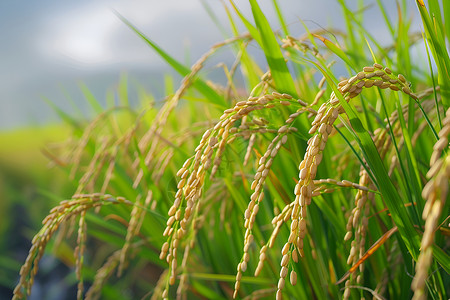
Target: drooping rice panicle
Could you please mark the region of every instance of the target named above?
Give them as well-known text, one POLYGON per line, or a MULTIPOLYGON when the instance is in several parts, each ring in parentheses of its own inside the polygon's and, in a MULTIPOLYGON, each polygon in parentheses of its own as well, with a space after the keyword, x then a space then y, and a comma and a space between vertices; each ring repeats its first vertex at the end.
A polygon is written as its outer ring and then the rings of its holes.
MULTIPOLYGON (((312 192, 314 189, 314 180, 317 172, 317 168, 323 157, 323 152, 333 125, 339 114, 344 112, 336 95, 332 93, 330 100, 321 105, 313 122, 309 131, 313 136, 308 140, 308 144, 304 158, 299 166, 299 179, 295 188, 295 197, 293 209, 292 209, 290 234, 288 240, 285 244, 282 252, 292 249, 299 252, 300 256, 303 256, 303 240, 306 234, 306 213, 307 207, 311 202, 312 192)), ((377 63, 372 66, 363 68, 363 70, 356 75, 339 83, 338 88, 347 102, 361 93, 363 88, 378 87, 382 89, 388 88, 394 91, 401 91, 416 100, 419 98, 411 91, 404 76, 400 74, 396 77, 389 68, 385 68, 377 63)), ((277 299, 281 298, 284 285, 284 277, 280 276, 279 286, 277 292, 277 299)), ((289 261, 289 253, 283 254, 281 264, 281 268, 286 267, 289 261)), ((346 286, 348 290, 349 283, 346 286)), ((356 254, 356 247, 354 251, 356 254)))
POLYGON ((450 176, 450 157, 449 153, 450 123, 450 109, 448 109, 445 117, 442 121, 443 126, 439 133, 439 140, 434 144, 433 151, 430 161, 430 168, 427 174, 429 181, 424 187, 422 192, 422 196, 426 201, 422 216, 425 221, 425 227, 421 242, 420 254, 415 268, 416 272, 412 282, 411 287, 414 292, 413 300, 427 299, 425 288, 429 271, 433 258, 433 253, 432 246, 434 242, 435 232, 445 203, 448 199, 450 176))
MULTIPOLYGON (((139 148, 141 152, 146 151, 145 164, 148 165, 153 158, 155 152, 158 144, 158 139, 153 138, 156 136, 160 136, 169 115, 175 108, 183 95, 191 84, 195 77, 202 68, 205 61, 219 49, 229 44, 236 42, 236 41, 250 39, 250 35, 244 33, 244 35, 231 38, 212 46, 209 51, 202 56, 198 60, 191 68, 191 72, 183 78, 181 85, 175 93, 158 113, 154 122, 153 122, 151 127, 139 142, 139 148)), ((136 187, 142 179, 144 174, 141 169, 135 179, 133 186, 136 187)), ((135 169, 138 165, 140 160, 136 159, 134 163, 135 169)))
POLYGON ((139 197, 135 202, 132 210, 129 223, 127 227, 127 232, 120 256, 120 261, 118 269, 118 276, 120 277, 122 274, 127 262, 126 261, 129 249, 131 245, 133 238, 139 233, 143 220, 145 216, 145 209, 148 208, 152 200, 152 192, 153 191, 149 190, 146 198, 143 202, 139 197))
MULTIPOLYGON (((212 128, 206 131, 196 149, 195 155, 186 161, 184 165, 177 173, 180 178, 174 203, 168 212, 169 218, 167 222, 167 226, 164 232, 164 236, 168 236, 168 241, 162 246, 160 257, 162 259, 166 259, 170 266, 171 274, 169 280, 171 285, 175 283, 175 277, 178 245, 185 234, 192 215, 198 210, 198 202, 201 196, 203 186, 207 170, 211 169, 210 178, 214 177, 219 168, 226 145, 236 136, 240 133, 249 134, 249 126, 250 122, 242 122, 238 128, 233 125, 239 120, 247 120, 250 113, 264 109, 271 109, 277 107, 281 107, 293 104, 298 105, 303 105, 303 101, 299 102, 286 94, 281 94, 274 92, 273 94, 256 97, 251 97, 246 101, 237 102, 233 108, 225 110, 218 123, 212 128), (182 204, 186 204, 184 211, 182 204)), ((285 136, 288 132, 296 129, 286 125, 276 131, 280 136, 277 137, 267 156, 268 160, 263 166, 270 167, 273 157, 276 153, 287 140, 285 136)), ((254 118, 253 122, 259 132, 268 130, 260 127, 265 122, 254 118)), ((257 193, 263 190, 261 186, 257 193)), ((267 177, 268 170, 264 173, 267 177)))
MULTIPOLYGON (((34 279, 38 269, 38 264, 44 253, 46 246, 50 239, 60 226, 62 224, 74 216, 82 215, 89 209, 109 204, 125 204, 132 205, 131 202, 121 197, 112 197, 111 195, 95 194, 82 194, 80 195, 74 195, 71 200, 62 201, 58 206, 54 207, 43 221, 43 226, 37 235, 34 236, 28 256, 20 272, 21 276, 19 282, 15 288, 13 299, 20 299, 30 294, 34 279)), ((83 253, 85 228, 84 230, 84 221, 80 221, 81 226, 79 238, 79 257, 80 261, 77 265, 77 275, 81 276, 79 272, 81 272, 81 261, 83 253)))
MULTIPOLYGON (((289 132, 298 130, 294 127, 289 127, 288 125, 284 125, 278 129, 277 134, 268 147, 264 155, 260 158, 258 163, 257 172, 251 185, 251 189, 254 191, 250 198, 249 204, 244 214, 245 221, 244 226, 246 230, 244 237, 244 249, 242 258, 237 268, 236 282, 233 297, 236 298, 239 289, 242 273, 246 271, 249 258, 250 258, 248 251, 253 240, 252 230, 259 208, 260 202, 264 197, 263 186, 268 175, 274 159, 283 145, 287 142, 289 132)), ((291 123, 290 118, 286 123, 291 123)))
MULTIPOLYGON (((366 251, 365 246, 365 238, 367 230, 370 207, 369 197, 373 198, 373 193, 369 193, 370 189, 376 189, 374 185, 371 181, 369 175, 365 169, 361 166, 359 185, 366 187, 366 189, 360 189, 355 196, 355 206, 348 220, 346 228, 347 232, 344 238, 345 241, 349 240, 353 234, 353 229, 355 233, 353 241, 351 243, 351 247, 349 255, 347 259, 347 264, 352 265, 362 258, 366 251)), ((373 140, 382 160, 390 147, 390 141, 387 130, 378 128, 374 133, 373 140)), ((350 290, 347 286, 351 285, 352 275, 345 284, 344 299, 348 299, 350 295, 350 290)), ((358 284, 362 284, 362 277, 364 264, 360 264, 359 269, 359 274, 356 274, 356 281, 358 284)))

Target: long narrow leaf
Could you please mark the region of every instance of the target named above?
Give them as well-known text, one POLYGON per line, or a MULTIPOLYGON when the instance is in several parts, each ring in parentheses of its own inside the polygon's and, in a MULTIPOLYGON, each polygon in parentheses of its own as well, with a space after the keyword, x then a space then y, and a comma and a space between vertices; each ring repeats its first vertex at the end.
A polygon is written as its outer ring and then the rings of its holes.
POLYGON ((103 111, 104 110, 98 101, 89 89, 84 83, 80 83, 80 88, 84 96, 90 105, 93 109, 96 114, 101 114, 103 111))
POLYGON ((334 53, 340 58, 349 66, 355 71, 356 69, 356 67, 344 51, 338 46, 329 40, 321 36, 316 34, 311 34, 315 37, 322 41, 328 49, 334 53))
POLYGON ((435 21, 432 20, 422 0, 417 0, 417 4, 423 23, 427 39, 429 43, 438 68, 438 80, 441 90, 442 101, 445 111, 450 105, 450 60, 445 41, 442 37, 439 26, 435 26, 435 21))
MULTIPOLYGON (((188 75, 191 70, 180 63, 168 54, 161 48, 157 44, 152 41, 140 31, 131 23, 124 17, 120 14, 116 13, 119 18, 131 29, 139 36, 150 46, 154 49, 156 53, 160 55, 171 67, 181 75, 184 76, 188 75)), ((214 103, 222 108, 228 107, 228 105, 222 96, 221 96, 204 82, 204 81, 198 78, 195 78, 192 83, 193 87, 195 88, 211 102, 214 103)))
POLYGON ((267 20, 256 1, 257 0, 250 0, 252 11, 261 39, 259 42, 265 54, 275 84, 278 91, 288 93, 294 96, 297 96, 297 94, 293 80, 281 51, 280 47, 272 30, 267 20))

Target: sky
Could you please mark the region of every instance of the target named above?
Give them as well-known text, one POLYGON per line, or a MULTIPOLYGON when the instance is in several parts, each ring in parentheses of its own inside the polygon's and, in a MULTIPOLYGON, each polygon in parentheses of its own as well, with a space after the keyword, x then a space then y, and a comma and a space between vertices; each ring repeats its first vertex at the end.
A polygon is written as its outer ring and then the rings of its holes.
MULTIPOLYGON (((228 20, 220 0, 109 0, 86 0, 70 1, 42 0, 38 1, 2 0, 0 4, 0 131, 26 126, 43 124, 58 121, 58 117, 43 99, 47 99, 70 114, 72 101, 81 108, 86 106, 80 87, 81 83, 85 84, 100 101, 104 101, 106 92, 116 86, 121 76, 125 74, 156 95, 162 97, 161 87, 165 73, 171 73, 170 68, 134 33, 117 17, 116 12, 122 15, 175 58, 183 62, 193 63, 214 44, 225 38, 210 18, 202 3, 206 3, 214 12, 223 26, 228 29, 228 20)), ((292 33, 303 34, 303 27, 299 20, 303 20, 309 28, 325 27, 344 28, 340 7, 335 0, 278 0, 292 33)), ((388 35, 385 28, 378 26, 381 17, 374 1, 366 1, 375 5, 367 10, 367 26, 378 40, 386 40, 388 35)), ((271 0, 260 0, 260 5, 274 28, 279 28, 271 0)), ((248 1, 234 1, 246 16, 251 17, 248 1)), ((395 1, 383 0, 392 18, 396 17, 395 1)), ((223 60, 231 64, 232 57, 223 53, 223 60)), ((357 0, 346 0, 350 7, 356 7, 357 0)), ((412 5, 412 14, 416 13, 412 5)))

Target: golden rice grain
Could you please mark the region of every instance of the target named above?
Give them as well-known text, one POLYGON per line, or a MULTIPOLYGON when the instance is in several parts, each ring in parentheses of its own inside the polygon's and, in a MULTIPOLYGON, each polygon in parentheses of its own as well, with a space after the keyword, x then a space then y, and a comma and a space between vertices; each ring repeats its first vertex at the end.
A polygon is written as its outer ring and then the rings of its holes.
POLYGON ((406 83, 406 79, 405 78, 402 74, 398 74, 398 76, 397 76, 400 82, 401 81, 404 85, 406 83))
POLYGON ((448 183, 450 180, 450 156, 448 150, 442 157, 438 158, 441 154, 444 148, 449 149, 448 143, 450 123, 450 110, 449 108, 443 121, 443 126, 441 131, 447 132, 447 136, 440 134, 440 138, 435 144, 433 148, 438 155, 432 156, 433 164, 430 163, 431 167, 427 174, 430 179, 423 189, 422 196, 427 200, 423 212, 422 217, 425 221, 425 228, 421 242, 421 251, 415 268, 416 272, 411 285, 411 288, 414 292, 413 300, 427 299, 425 288, 429 269, 433 259, 432 250, 432 245, 434 241, 435 232, 445 203, 448 199, 449 189, 448 183))
MULTIPOLYGON (((196 221, 191 216, 196 214, 206 171, 212 166, 211 175, 217 172, 228 140, 240 136, 251 139, 257 133, 270 131, 260 119, 251 119, 252 111, 290 105, 305 105, 304 109, 290 114, 286 124, 275 130, 276 135, 260 160, 251 187, 253 192, 244 215, 246 231, 244 239, 243 256, 237 268, 235 288, 232 296, 237 297, 243 272, 247 270, 253 236, 251 231, 263 197, 263 187, 273 162, 283 145, 287 142, 288 134, 293 130, 290 124, 305 110, 317 115, 309 131, 313 135, 309 141, 304 159, 299 165, 299 177, 294 192, 296 196, 294 202, 286 206, 273 220, 275 227, 266 248, 272 246, 282 224, 290 221, 290 232, 288 241, 283 248, 279 283, 277 288, 277 298, 281 297, 281 291, 284 287, 290 258, 297 260, 297 253, 303 254, 303 241, 307 230, 306 211, 315 190, 315 179, 318 167, 322 160, 327 141, 333 129, 333 124, 340 113, 344 113, 337 96, 333 93, 329 101, 316 112, 300 99, 295 103, 290 95, 275 92, 261 97, 250 97, 245 101, 238 102, 234 107, 226 110, 220 120, 201 142, 192 161, 176 174, 181 178, 178 185, 181 192, 176 198, 177 205, 169 209, 169 220, 165 232, 172 241, 162 253, 166 252, 171 269, 170 282, 174 282, 177 264, 176 251, 180 243, 177 237, 180 227, 186 230, 186 223, 196 221), (241 119, 239 128, 233 124, 241 119)), ((359 95, 363 89, 374 86, 401 90, 408 95, 412 93, 399 76, 398 83, 390 70, 375 63, 373 67, 366 67, 360 72, 348 80, 338 83, 345 102, 359 95), (376 80, 368 79, 376 75, 376 80)), ((360 228, 357 235, 361 244, 365 242, 363 227, 367 227, 367 221, 364 217, 365 206, 363 201, 354 204, 357 208, 352 216, 351 225, 356 224, 360 228)), ((349 181, 335 181, 336 186, 358 188, 362 192, 369 192, 365 184, 356 184, 349 181)), ((255 274, 259 274, 266 256, 265 250, 260 253, 260 258, 255 274)), ((352 259, 360 253, 362 248, 356 243, 351 251, 352 259)), ((323 96, 325 90, 321 89, 316 96, 315 103, 323 96)), ((249 161, 250 155, 246 154, 245 162, 249 161)), ((270 74, 266 73, 266 79, 269 80, 270 74)), ((251 152, 252 147, 248 147, 247 153, 251 152)), ((346 237, 352 234, 347 232, 346 237)))

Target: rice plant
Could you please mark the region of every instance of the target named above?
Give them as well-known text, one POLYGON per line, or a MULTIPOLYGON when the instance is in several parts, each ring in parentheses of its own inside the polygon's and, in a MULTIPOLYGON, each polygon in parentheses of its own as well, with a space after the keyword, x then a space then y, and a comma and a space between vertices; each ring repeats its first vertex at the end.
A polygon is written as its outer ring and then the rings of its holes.
POLYGON ((78 186, 71 199, 63 201, 50 212, 32 243, 28 258, 22 268, 13 299, 26 298, 30 293, 40 260, 51 240, 54 249, 66 238, 74 244, 74 267, 78 283, 78 299, 96 299, 120 295, 124 299, 148 298, 207 299, 237 298, 350 299, 372 297, 378 299, 448 299, 450 291, 449 186, 450 169, 449 142, 450 129, 448 49, 450 26, 445 20, 450 8, 447 1, 416 1, 424 30, 420 35, 411 31, 405 1, 398 5, 398 22, 392 24, 381 0, 376 3, 395 42, 392 46, 381 45, 363 26, 361 14, 343 0, 339 0, 348 29, 344 34, 333 29, 311 30, 305 26, 303 36, 292 37, 287 26, 277 2, 273 1, 282 25, 282 33, 273 29, 255 0, 250 0, 253 21, 246 17, 232 1, 226 6, 233 35, 215 45, 190 68, 177 61, 119 14, 124 22, 185 79, 175 92, 167 81, 167 96, 161 106, 143 91, 143 108, 136 110, 128 106, 126 85, 121 83, 119 93, 122 105, 103 110, 93 103, 99 115, 88 124, 79 125, 68 116, 63 117, 74 125, 74 140, 59 154, 65 163, 68 177, 78 181, 78 186), (205 80, 203 72, 209 60, 222 47, 235 53, 234 64, 222 67, 228 81, 223 85, 205 80), (426 45, 425 63, 415 64, 408 50, 420 44, 426 45), (264 52, 266 63, 258 64, 249 51, 249 44, 258 47, 264 52), (237 23, 242 21, 248 32, 237 31, 237 23), (344 65, 348 74, 341 74, 337 65, 344 65))

